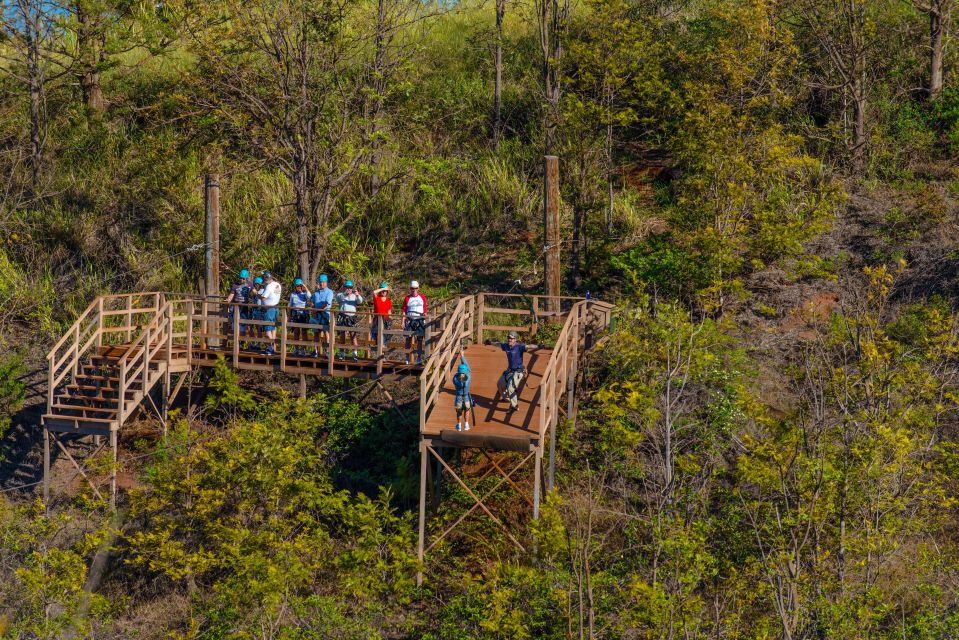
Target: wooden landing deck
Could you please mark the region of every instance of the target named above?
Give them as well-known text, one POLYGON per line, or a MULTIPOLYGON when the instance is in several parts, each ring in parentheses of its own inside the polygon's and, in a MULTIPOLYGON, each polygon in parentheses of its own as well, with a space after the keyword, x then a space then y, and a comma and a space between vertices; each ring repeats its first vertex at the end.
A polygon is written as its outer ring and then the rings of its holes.
POLYGON ((527 352, 525 359, 527 373, 520 388, 520 401, 518 410, 508 415, 509 401, 497 400, 497 381, 506 367, 506 354, 496 346, 476 345, 468 348, 465 353, 472 372, 471 392, 475 402, 475 425, 471 416, 471 428, 469 432, 455 433, 456 417, 454 405, 455 394, 452 383, 452 373, 448 376, 423 430, 423 437, 450 438, 450 443, 459 442, 466 446, 476 446, 489 437, 517 439, 528 443, 526 448, 539 443, 539 387, 552 351, 546 348, 527 352))

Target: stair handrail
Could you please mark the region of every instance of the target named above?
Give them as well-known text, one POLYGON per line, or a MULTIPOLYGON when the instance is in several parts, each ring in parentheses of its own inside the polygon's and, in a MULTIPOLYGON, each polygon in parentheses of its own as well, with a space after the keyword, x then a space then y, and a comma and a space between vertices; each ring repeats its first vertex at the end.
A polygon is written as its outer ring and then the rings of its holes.
POLYGON ((440 334, 436 339, 436 343, 424 363, 424 367, 420 375, 420 432, 425 429, 427 415, 434 405, 444 382, 446 374, 458 353, 461 339, 471 335, 470 321, 475 310, 475 295, 465 295, 459 297, 440 334))
POLYGON ((117 419, 120 424, 127 418, 126 401, 126 394, 131 384, 139 377, 141 384, 141 390, 144 394, 148 392, 151 385, 149 366, 156 354, 162 349, 167 348, 168 340, 167 334, 170 330, 171 302, 160 294, 159 302, 161 303, 153 318, 143 328, 137 339, 130 343, 118 362, 119 371, 118 408, 117 419), (156 347, 152 345, 156 338, 156 347))
POLYGON ((99 313, 102 308, 102 296, 98 296, 88 306, 73 324, 55 344, 47 354, 48 368, 48 408, 54 404, 54 391, 69 373, 76 374, 79 361, 89 348, 97 343, 102 325, 102 319, 99 313), (93 335, 88 338, 86 343, 81 346, 81 338, 94 321, 97 326, 93 335), (67 351, 58 360, 56 354, 72 337, 73 343, 67 351))

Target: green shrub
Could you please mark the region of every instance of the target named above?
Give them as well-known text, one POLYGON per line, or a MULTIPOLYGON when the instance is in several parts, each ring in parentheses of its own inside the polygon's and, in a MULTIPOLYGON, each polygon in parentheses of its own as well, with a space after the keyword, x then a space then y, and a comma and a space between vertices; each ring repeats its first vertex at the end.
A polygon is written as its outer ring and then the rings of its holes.
POLYGON ((15 353, 0 360, 0 440, 10 426, 12 416, 22 408, 25 398, 25 383, 21 380, 27 371, 22 356, 15 353))

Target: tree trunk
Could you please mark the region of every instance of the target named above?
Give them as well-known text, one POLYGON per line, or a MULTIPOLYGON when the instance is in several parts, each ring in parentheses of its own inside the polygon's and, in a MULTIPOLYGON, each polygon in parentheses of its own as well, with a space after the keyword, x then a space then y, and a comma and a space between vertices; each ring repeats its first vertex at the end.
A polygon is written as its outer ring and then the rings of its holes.
POLYGON ((931 48, 929 94, 929 99, 934 100, 939 96, 943 87, 943 14, 941 1, 934 3, 929 15, 930 19, 930 44, 931 48))
MULTIPOLYGON (((42 83, 39 46, 39 28, 37 22, 33 22, 27 26, 28 32, 27 69, 29 81, 30 129, 31 184, 35 192, 39 187, 42 158, 43 134, 42 83)), ((30 18, 39 22, 39 16, 30 18)))
POLYGON ((104 111, 105 107, 100 80, 99 65, 101 58, 101 47, 97 37, 93 17, 78 4, 76 10, 77 18, 80 26, 78 30, 78 47, 81 67, 80 80, 84 103, 91 112, 98 114, 104 111))
POLYGON ((494 58, 495 77, 494 84, 493 129, 493 135, 494 149, 498 150, 502 134, 501 110, 502 106, 502 57, 503 23, 505 12, 505 0, 496 0, 496 38, 494 58))

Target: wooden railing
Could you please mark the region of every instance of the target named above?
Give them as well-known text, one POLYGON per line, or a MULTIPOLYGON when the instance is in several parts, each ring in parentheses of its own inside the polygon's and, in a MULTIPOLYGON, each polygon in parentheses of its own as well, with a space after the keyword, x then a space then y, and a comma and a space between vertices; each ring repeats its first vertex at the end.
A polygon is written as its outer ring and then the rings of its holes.
POLYGON ((172 352, 172 325, 171 302, 165 301, 163 305, 141 332, 138 338, 131 343, 119 360, 118 420, 121 424, 142 398, 165 372, 159 368, 151 368, 152 363, 159 362, 158 356, 161 350, 165 352, 165 364, 169 369, 172 352), (134 400, 128 410, 127 395, 134 383, 139 383, 139 388, 134 390, 134 400))
POLYGON ((457 299, 453 311, 448 315, 444 329, 439 335, 430 357, 425 361, 425 365, 420 377, 420 431, 424 430, 427 417, 432 410, 449 372, 457 361, 463 339, 473 336, 476 296, 462 296, 457 299))
POLYGON ((161 304, 162 294, 158 293, 124 294, 100 296, 92 302, 47 354, 48 368, 47 392, 49 406, 53 405, 56 389, 68 379, 74 381, 81 365, 95 355, 104 344, 130 342, 135 335, 139 336, 142 326, 152 321, 161 304))
POLYGON ((422 331, 407 330, 404 315, 399 311, 384 317, 366 309, 354 312, 355 325, 340 324, 340 310, 294 309, 285 304, 276 305, 277 316, 274 322, 256 318, 254 312, 263 308, 253 304, 227 303, 219 298, 199 298, 176 303, 183 305, 173 316, 174 325, 183 322, 183 329, 173 331, 178 345, 182 339, 192 361, 197 350, 217 349, 236 366, 241 355, 250 351, 253 345, 259 350, 273 344, 275 355, 280 358, 280 370, 286 370, 291 350, 305 350, 309 356, 314 350, 327 353, 321 355, 332 375, 337 354, 342 351, 347 359, 354 350, 363 354, 364 359, 376 360, 377 374, 383 373, 383 363, 389 360, 427 360, 434 350, 437 338, 447 323, 450 314, 448 301, 439 302, 431 313, 425 316, 422 331), (261 334, 266 326, 275 326, 276 340, 271 341, 261 334), (328 314, 328 325, 309 322, 320 313, 328 314), (305 314, 307 321, 293 321, 298 313, 305 314), (405 342, 412 337, 417 342, 407 350, 405 342), (351 344, 355 335, 357 344, 351 344))
POLYGON ((459 297, 456 306, 439 337, 420 377, 420 427, 423 432, 428 417, 434 408, 443 385, 457 363, 461 343, 464 338, 472 338, 480 345, 489 334, 513 331, 535 339, 545 322, 564 323, 553 345, 544 345, 553 349, 539 388, 539 432, 541 439, 557 424, 562 396, 571 391, 571 384, 575 379, 578 360, 583 352, 591 347, 591 337, 609 326, 613 305, 601 301, 570 297, 529 296, 518 294, 480 294, 459 297), (511 307, 490 305, 494 300, 500 305, 512 303, 511 307))

